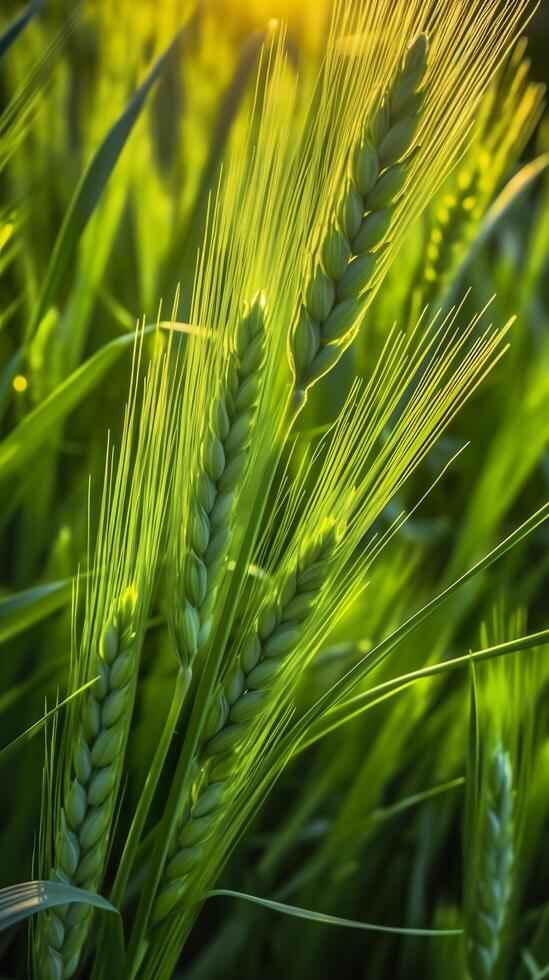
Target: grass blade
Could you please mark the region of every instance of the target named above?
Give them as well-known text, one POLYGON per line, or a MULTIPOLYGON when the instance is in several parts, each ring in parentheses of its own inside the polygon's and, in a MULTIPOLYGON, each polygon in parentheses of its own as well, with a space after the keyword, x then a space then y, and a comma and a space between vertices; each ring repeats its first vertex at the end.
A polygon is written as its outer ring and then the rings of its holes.
POLYGON ((52 302, 66 266, 99 201, 124 147, 140 114, 149 91, 178 47, 181 35, 180 31, 169 46, 157 60, 140 86, 133 95, 122 114, 114 124, 92 158, 75 191, 57 238, 43 286, 28 325, 26 339, 30 340, 52 302))
POLYGON ((34 0, 34 2, 30 3, 11 23, 0 36, 0 58, 3 57, 22 31, 37 13, 43 8, 45 0, 34 0))
POLYGON ((13 740, 6 746, 0 750, 0 766, 4 765, 18 749, 25 745, 36 735, 42 730, 47 721, 58 713, 58 711, 64 707, 86 690, 94 684, 97 678, 93 678, 72 693, 65 699, 43 715, 40 719, 13 740))
POLYGON ((90 905, 103 910, 118 913, 117 909, 107 900, 98 894, 81 889, 75 886, 58 882, 42 881, 38 880, 7 887, 0 890, 0 931, 8 928, 45 909, 76 902, 90 905))
POLYGON ((4 598, 0 599, 0 645, 30 628, 37 623, 48 617, 66 605, 70 600, 72 589, 72 579, 65 579, 31 588, 4 598))
POLYGON ((337 917, 267 899, 228 889, 217 889, 210 892, 207 897, 228 897, 240 899, 276 912, 281 913, 320 924, 335 926, 372 932, 378 932, 399 935, 431 937, 444 936, 457 936, 462 935, 462 930, 441 930, 419 929, 385 926, 337 917))
POLYGON ((549 166, 549 153, 543 153, 520 169, 509 181, 500 193, 486 214, 478 234, 453 277, 454 287, 460 282, 463 274, 485 245, 487 241, 514 206, 527 194, 539 177, 545 173, 549 166))
POLYGON ((312 728, 307 739, 300 745, 300 751, 341 725, 389 697, 406 689, 417 681, 444 674, 477 662, 507 655, 520 650, 529 649, 549 643, 549 629, 470 653, 466 655, 431 665, 387 681, 340 704, 327 714, 326 718, 312 728))
MULTIPOLYGON (((116 338, 105 345, 85 362, 67 378, 40 404, 25 417, 22 421, 0 444, 0 481, 12 475, 35 453, 42 447, 50 431, 70 413, 99 382, 120 357, 136 341, 133 333, 116 338)), ((144 331, 156 329, 152 326, 144 331)))
MULTIPOLYGON (((452 595, 476 575, 491 565, 509 551, 545 521, 549 515, 549 503, 546 503, 503 541, 406 621, 383 640, 358 663, 300 719, 294 729, 290 731, 289 737, 293 740, 299 731, 304 732, 309 730, 307 742, 315 730, 311 725, 330 708, 330 719, 321 720, 319 731, 325 729, 330 720, 334 721, 332 728, 347 720, 348 705, 345 709, 345 695, 350 693, 359 681, 396 648, 403 639, 409 635, 452 595)), ((464 662, 468 662, 470 658, 466 657, 464 662)))

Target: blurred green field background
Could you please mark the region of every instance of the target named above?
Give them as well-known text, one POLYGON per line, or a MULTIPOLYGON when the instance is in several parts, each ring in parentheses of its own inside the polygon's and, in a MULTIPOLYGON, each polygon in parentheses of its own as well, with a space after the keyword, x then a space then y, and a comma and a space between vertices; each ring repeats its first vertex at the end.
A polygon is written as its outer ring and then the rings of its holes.
MULTIPOLYGON (((68 692, 72 580, 78 568, 84 582, 100 506, 107 432, 116 445, 122 427, 136 322, 169 318, 177 287, 181 288, 176 319, 186 323, 210 188, 239 136, 252 100, 260 52, 288 17, 287 58, 305 102, 318 70, 329 17, 328 2, 271 4, 212 1, 194 5, 168 0, 93 0, 80 6, 48 0, 0 57, 0 745, 1 887, 33 878, 41 807, 44 732, 13 742, 68 692), (162 60, 182 23, 186 25, 174 49, 162 60)), ((499 324, 516 313, 509 353, 465 407, 379 522, 383 533, 402 507, 411 507, 463 443, 471 443, 394 538, 375 567, 365 599, 353 607, 307 670, 298 703, 308 705, 353 663, 544 504, 549 486, 549 129, 543 84, 549 82, 549 10, 542 4, 487 95, 470 148, 416 223, 368 314, 367 327, 322 388, 315 389, 298 424, 302 440, 334 419, 355 376, 367 379, 394 321, 408 331, 426 306, 433 313, 463 299, 463 322, 494 296, 489 317, 499 324)), ((223 874, 226 887, 353 920, 421 928, 462 928, 467 915, 466 861, 477 860, 463 831, 471 679, 465 670, 421 681, 350 723, 292 762, 223 874)), ((348 931, 225 899, 208 902, 193 932, 177 975, 190 980, 331 977, 463 980, 468 976, 462 940, 348 931)), ((515 856, 516 875, 504 962, 485 980, 541 980, 549 967, 548 906, 549 752, 546 647, 515 655, 527 664, 519 677, 513 656, 500 668, 510 691, 519 690, 510 740, 529 741, 523 822, 515 856)), ((543 524, 515 550, 453 597, 376 672, 376 683, 547 627, 549 529, 543 524)), ((168 710, 177 667, 166 626, 166 595, 160 586, 142 661, 119 832, 122 842, 168 710)), ((14 980, 28 975, 25 927, 0 933, 0 976, 14 980)), ((497 728, 497 679, 478 667, 479 731, 497 728)), ((0 35, 23 10, 15 0, 3 0, 0 35)), ((145 357, 159 340, 146 336, 145 357)))

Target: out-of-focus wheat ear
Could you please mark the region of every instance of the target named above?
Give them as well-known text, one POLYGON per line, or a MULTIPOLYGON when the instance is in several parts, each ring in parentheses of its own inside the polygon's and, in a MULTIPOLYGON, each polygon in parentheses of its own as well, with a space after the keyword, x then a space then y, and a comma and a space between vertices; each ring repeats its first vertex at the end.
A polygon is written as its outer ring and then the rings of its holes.
POLYGON ((408 165, 413 155, 415 135, 419 124, 424 97, 423 83, 427 66, 428 42, 425 34, 420 34, 409 47, 391 87, 381 99, 377 111, 363 126, 360 139, 352 152, 345 186, 335 206, 330 225, 318 249, 311 255, 300 304, 290 331, 289 356, 294 378, 294 397, 297 404, 305 400, 308 389, 333 368, 352 339, 358 302, 368 289, 374 276, 379 255, 389 240, 389 233, 397 202, 406 190, 408 165))
POLYGON ((200 453, 200 468, 191 490, 180 584, 176 584, 176 592, 173 627, 178 652, 184 666, 191 666, 198 651, 207 640, 211 626, 211 613, 228 551, 237 492, 245 470, 260 393, 262 373, 265 357, 265 341, 264 298, 258 294, 244 313, 237 327, 233 348, 229 356, 226 374, 220 389, 209 408, 208 420, 200 453))
MULTIPOLYGON (((122 594, 111 617, 104 625, 97 654, 91 667, 98 679, 82 702, 77 726, 71 769, 63 797, 56 828, 54 864, 50 876, 52 880, 73 884, 89 890, 97 890, 102 878, 121 771, 124 742, 128 726, 127 711, 137 664, 134 625, 136 592, 128 587, 122 594)), ((40 977, 46 980, 64 980, 75 974, 90 924, 91 907, 83 904, 73 904, 55 908, 40 918, 37 936, 40 977)))
POLYGON ((480 176, 477 170, 464 168, 460 173, 454 189, 444 195, 436 211, 429 235, 426 253, 426 262, 423 268, 423 280, 420 285, 421 293, 421 308, 429 304, 436 298, 437 294, 449 284, 461 251, 466 248, 469 241, 473 238, 482 214, 482 204, 479 198, 479 186, 480 176))
POLYGON ((460 266, 481 230, 481 223, 500 186, 516 165, 533 132, 543 110, 544 88, 529 79, 528 61, 525 57, 526 41, 523 37, 515 46, 507 62, 493 79, 480 105, 472 143, 468 148, 463 161, 445 182, 442 195, 428 212, 429 233, 425 259, 422 263, 418 286, 417 309, 421 310, 447 295, 460 266))
POLYGON ((505 936, 505 930, 513 889, 515 819, 513 775, 510 757, 500 742, 496 745, 489 763, 486 792, 481 802, 479 846, 477 856, 476 886, 472 900, 467 941, 467 961, 472 980, 491 980, 497 976, 496 969, 501 954, 505 936))
POLYGON ((327 522, 318 534, 304 545, 275 594, 265 601, 260 608, 254 630, 246 637, 235 660, 219 690, 206 723, 202 748, 197 764, 197 775, 187 804, 182 811, 178 828, 170 849, 163 879, 153 912, 153 923, 162 920, 184 896, 193 872, 202 860, 206 843, 212 835, 223 812, 226 785, 235 769, 239 749, 260 713, 267 707, 273 687, 288 657, 294 652, 322 588, 328 577, 338 536, 335 522, 327 522))

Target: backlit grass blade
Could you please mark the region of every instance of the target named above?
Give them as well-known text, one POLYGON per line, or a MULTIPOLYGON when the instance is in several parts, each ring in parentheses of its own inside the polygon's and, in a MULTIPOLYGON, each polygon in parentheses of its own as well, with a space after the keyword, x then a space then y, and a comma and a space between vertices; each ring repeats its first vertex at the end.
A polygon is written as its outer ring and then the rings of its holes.
MULTIPOLYGON (((79 367, 66 379, 40 404, 27 415, 19 424, 0 444, 0 482, 17 472, 44 444, 51 430, 69 414, 97 385, 125 351, 132 347, 135 342, 135 334, 126 334, 107 343, 79 367)), ((148 327, 143 332, 152 332, 156 327, 148 327)))
POLYGON ((392 679, 374 687, 344 702, 333 711, 328 713, 326 717, 318 726, 313 728, 310 735, 300 747, 302 750, 346 722, 355 718, 363 712, 422 680, 446 674, 454 670, 460 669, 481 661, 488 660, 549 643, 549 630, 545 630, 526 636, 431 665, 392 679))
POLYGON ((69 604, 73 585, 72 580, 68 579, 34 587, 4 598, 0 599, 0 646, 10 639, 20 634, 65 606, 69 604))
POLYGON ((26 340, 30 340, 51 304, 61 281, 65 269, 83 232, 98 204, 112 172, 143 108, 147 95, 165 66, 178 50, 181 33, 178 33, 169 46, 157 60, 140 86, 132 97, 124 111, 111 128, 89 163, 75 191, 54 246, 48 270, 40 293, 27 327, 26 340))
POLYGON ((41 718, 8 744, 4 747, 0 749, 0 767, 4 765, 17 751, 25 745, 43 729, 48 720, 57 715, 57 713, 94 684, 97 678, 96 677, 84 684, 53 708, 46 712, 41 718))
POLYGON ((341 703, 361 679, 365 676, 423 622, 456 591, 464 586, 466 582, 491 565, 509 551, 545 521, 549 515, 549 503, 547 503, 488 554, 412 616, 388 637, 383 640, 343 677, 297 724, 297 730, 307 731, 309 719, 320 718, 328 707, 332 708, 330 715, 334 722, 337 717, 346 718, 347 710, 341 703))
POLYGON ((508 215, 512 208, 517 207, 535 185, 538 179, 544 175, 549 167, 549 153, 543 153, 530 162, 526 164, 513 176, 500 193, 487 212, 479 230, 478 234, 455 274, 454 281, 456 285, 460 282, 461 277, 474 260, 487 241, 497 230, 499 226, 508 215))
POLYGON ((90 905, 102 910, 117 913, 117 909, 108 901, 98 894, 81 889, 71 885, 58 882, 42 881, 32 881, 21 884, 10 886, 0 890, 0 931, 9 928, 14 925, 45 909, 76 902, 90 905))
POLYGON ((462 930, 444 930, 414 929, 386 926, 346 919, 259 897, 228 889, 215 889, 209 893, 208 898, 219 897, 237 898, 276 912, 324 925, 328 925, 373 932, 423 937, 458 936, 462 934, 462 930))

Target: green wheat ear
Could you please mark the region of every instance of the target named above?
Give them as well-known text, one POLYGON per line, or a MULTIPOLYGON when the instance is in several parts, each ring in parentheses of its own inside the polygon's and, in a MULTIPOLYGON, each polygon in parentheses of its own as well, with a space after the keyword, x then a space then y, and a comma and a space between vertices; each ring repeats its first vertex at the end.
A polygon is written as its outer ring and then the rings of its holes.
MULTIPOLYGON (((99 678, 82 701, 77 723, 71 770, 63 796, 55 842, 55 861, 50 877, 54 880, 97 891, 102 878, 123 758, 123 747, 128 725, 128 707, 136 666, 134 620, 137 596, 134 589, 128 588, 122 594, 111 617, 103 626, 98 651, 91 666, 91 675, 99 678)), ((57 908, 40 918, 38 927, 39 975, 44 980, 66 980, 76 971, 89 926, 92 908, 84 904, 73 904, 57 908)))
POLYGON ((445 194, 435 215, 432 227, 430 231, 426 254, 427 260, 423 270, 423 281, 421 285, 421 300, 422 306, 432 303, 440 290, 449 285, 459 257, 459 251, 472 235, 482 212, 482 204, 479 199, 479 189, 480 175, 478 171, 464 169, 457 180, 454 191, 445 194))
POLYGON ((396 205, 404 189, 424 97, 423 84, 427 65, 428 44, 426 35, 421 33, 409 47, 390 89, 384 96, 374 117, 364 125, 360 141, 352 152, 346 185, 337 205, 329 229, 316 253, 312 256, 302 294, 301 304, 290 333, 289 356, 294 378, 294 397, 297 403, 305 399, 307 390, 337 363, 352 338, 358 300, 368 289, 374 276, 379 255, 386 244, 396 205))
POLYGON ((478 866, 474 913, 471 917, 467 954, 468 964, 472 980, 492 980, 496 975, 494 971, 502 951, 505 935, 505 927, 513 892, 514 846, 514 828, 515 824, 513 778, 510 756, 499 741, 490 760, 485 799, 481 815, 480 845, 477 856, 478 866))
POLYGON ((336 524, 328 521, 315 538, 304 545, 274 596, 266 600, 260 608, 254 630, 246 637, 231 669, 221 685, 206 722, 202 750, 197 763, 197 775, 191 790, 190 799, 182 811, 178 828, 170 849, 161 887, 153 910, 153 922, 157 923, 166 916, 183 897, 193 873, 203 858, 205 845, 214 832, 223 811, 223 798, 227 782, 235 770, 238 752, 251 726, 266 707, 275 682, 283 664, 295 649, 328 575, 337 537, 336 524))
POLYGON ((265 339, 264 298, 258 294, 238 324, 234 345, 229 357, 226 376, 219 392, 211 405, 200 455, 200 470, 191 489, 186 532, 187 536, 181 582, 176 588, 172 627, 179 656, 186 667, 191 665, 198 651, 207 640, 211 627, 211 613, 229 545, 237 490, 246 466, 260 390, 263 365, 265 360, 265 339))

